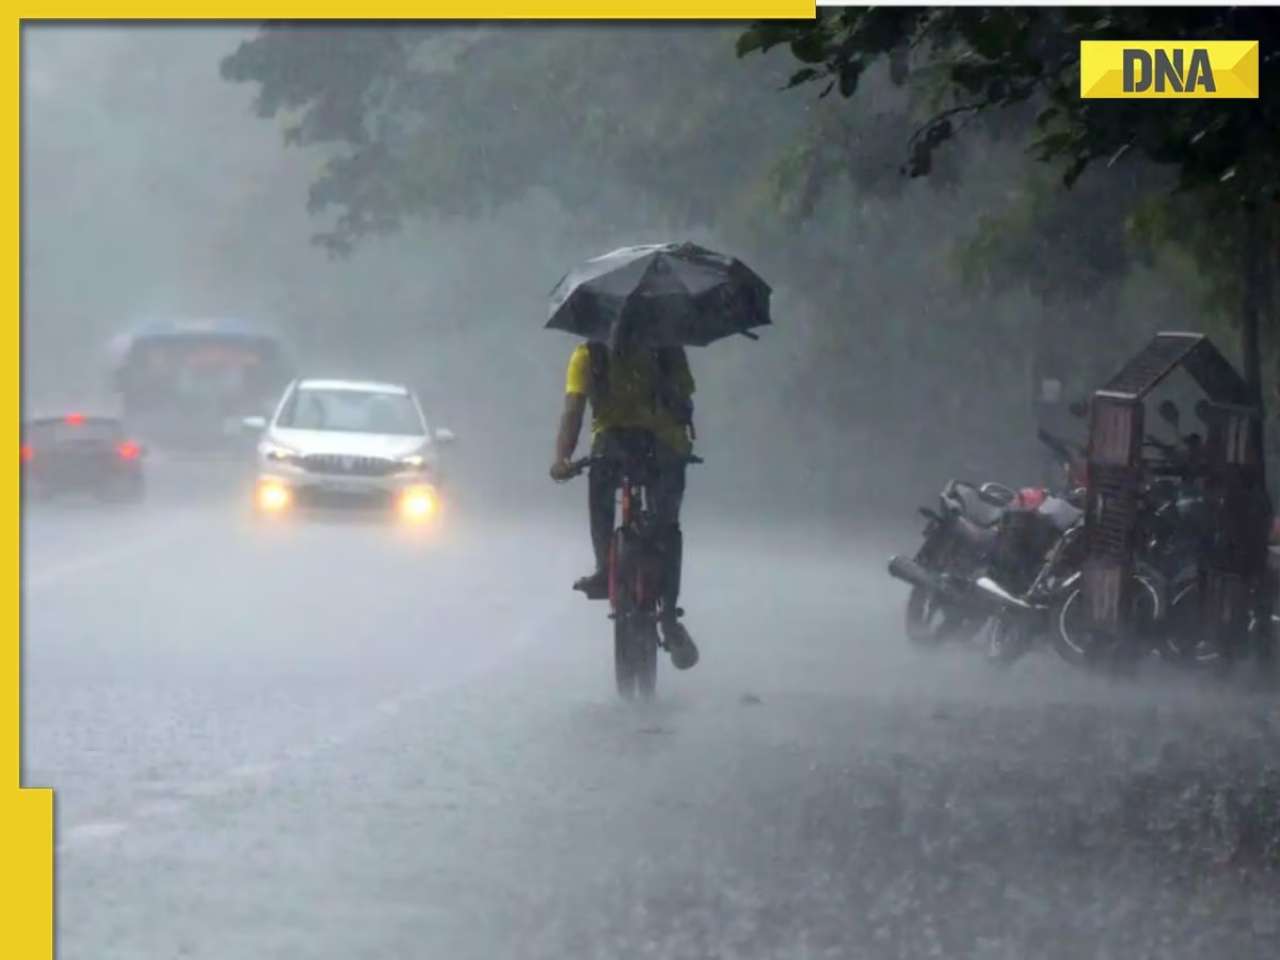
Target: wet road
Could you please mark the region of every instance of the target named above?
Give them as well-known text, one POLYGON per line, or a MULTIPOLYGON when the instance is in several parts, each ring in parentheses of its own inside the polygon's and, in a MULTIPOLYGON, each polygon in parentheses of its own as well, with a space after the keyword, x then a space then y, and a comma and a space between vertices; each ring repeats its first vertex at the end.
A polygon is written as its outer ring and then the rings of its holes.
POLYGON ((64 958, 496 958, 1264 957, 1280 954, 1280 788, 1274 704, 1152 677, 1136 688, 1103 685, 1043 656, 997 678, 972 656, 917 657, 901 648, 899 589, 883 575, 881 545, 836 548, 824 540, 687 518, 689 619, 705 655, 695 672, 677 675, 663 663, 660 703, 638 710, 615 702, 604 611, 566 590, 583 561, 582 532, 567 518, 502 523, 460 510, 434 537, 340 522, 264 532, 226 501, 166 499, 141 511, 39 510, 25 524, 25 783, 58 788, 58 954, 64 958))

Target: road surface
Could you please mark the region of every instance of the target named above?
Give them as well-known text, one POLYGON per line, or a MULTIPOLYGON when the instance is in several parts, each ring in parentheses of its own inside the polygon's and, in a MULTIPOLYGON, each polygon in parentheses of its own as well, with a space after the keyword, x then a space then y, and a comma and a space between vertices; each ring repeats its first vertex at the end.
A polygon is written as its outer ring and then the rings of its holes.
POLYGON ((694 499, 686 523, 688 621, 703 649, 702 664, 686 675, 661 665, 659 703, 639 709, 615 701, 605 611, 567 590, 585 560, 583 519, 530 507, 535 520, 455 510, 440 533, 422 538, 364 523, 323 523, 276 530, 255 529, 233 498, 168 496, 139 511, 66 506, 29 511, 24 527, 25 784, 57 788, 57 940, 63 960, 635 958, 1248 958, 1280 955, 1280 778, 1275 701, 1156 677, 1120 687, 1077 675, 1047 654, 996 677, 973 655, 917 656, 904 649, 899 630, 902 590, 883 573, 885 544, 699 520, 694 499))

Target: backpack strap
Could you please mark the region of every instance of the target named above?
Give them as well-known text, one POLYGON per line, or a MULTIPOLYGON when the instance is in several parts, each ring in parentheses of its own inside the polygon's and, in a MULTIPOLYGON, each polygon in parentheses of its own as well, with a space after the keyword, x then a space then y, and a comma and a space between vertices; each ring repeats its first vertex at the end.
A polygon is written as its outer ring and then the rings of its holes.
POLYGON ((605 344, 589 340, 587 347, 589 355, 590 367, 589 398, 594 408, 607 396, 609 388, 609 370, 608 349, 605 344))
POLYGON ((658 382, 655 393, 657 402, 675 417, 680 424, 692 427, 693 407, 691 399, 678 394, 674 380, 679 363, 684 360, 684 347, 660 347, 655 352, 655 360, 658 373, 658 382))

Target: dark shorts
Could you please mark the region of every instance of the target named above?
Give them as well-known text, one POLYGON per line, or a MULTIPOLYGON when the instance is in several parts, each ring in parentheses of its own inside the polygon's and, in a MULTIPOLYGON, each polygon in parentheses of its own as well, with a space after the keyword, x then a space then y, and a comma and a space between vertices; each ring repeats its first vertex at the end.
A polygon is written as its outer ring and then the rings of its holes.
MULTIPOLYGON (((657 440, 652 433, 642 430, 608 430, 597 435, 592 445, 592 455, 630 463, 644 476, 650 509, 659 524, 678 525, 686 481, 685 455, 657 440)), ((590 481, 593 518, 607 510, 608 521, 611 526, 615 493, 621 479, 621 471, 617 466, 597 464, 591 468, 590 481)))

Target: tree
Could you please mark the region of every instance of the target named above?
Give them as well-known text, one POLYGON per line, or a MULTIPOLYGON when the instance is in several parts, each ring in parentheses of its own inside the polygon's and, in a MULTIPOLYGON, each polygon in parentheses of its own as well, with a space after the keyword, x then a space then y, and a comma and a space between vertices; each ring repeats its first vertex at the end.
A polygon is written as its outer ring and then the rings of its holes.
MULTIPOLYGON (((630 214, 638 204, 658 207, 678 223, 704 222, 715 212, 738 204, 780 139, 760 136, 758 118, 782 77, 775 66, 762 70, 760 84, 728 85, 733 63, 732 29, 720 26, 684 28, 638 27, 628 31, 626 44, 605 28, 576 26, 509 28, 340 28, 280 24, 265 29, 223 61, 222 73, 228 80, 258 84, 257 109, 262 116, 290 115, 289 143, 322 147, 331 153, 323 173, 311 186, 312 209, 337 213, 335 225, 318 239, 337 252, 349 250, 361 237, 390 230, 409 219, 437 216, 479 216, 541 188, 551 190, 566 207, 606 220, 630 214), (726 170, 726 154, 736 158, 736 169, 726 170)), ((774 109, 772 119, 782 137, 796 137, 807 121, 802 114, 774 109)))
MULTIPOLYGON (((939 89, 925 70, 898 84, 888 66, 867 68, 856 104, 834 98, 801 101, 782 91, 792 70, 781 57, 738 63, 735 26, 424 28, 273 25, 259 32, 222 63, 226 79, 256 86, 258 111, 284 125, 290 143, 320 155, 324 165, 311 184, 311 206, 323 219, 319 241, 337 254, 374 242, 377 234, 413 226, 404 245, 447 244, 454 219, 500 222, 532 197, 554 199, 560 234, 530 229, 524 250, 512 249, 527 277, 533 259, 548 273, 607 244, 681 233, 738 252, 775 283, 780 315, 777 349, 711 351, 718 377, 740 376, 754 410, 770 404, 782 437, 808 463, 820 450, 832 496, 847 500, 850 481, 875 486, 878 476, 914 463, 926 477, 940 470, 1024 470, 1029 329, 1044 324, 1024 288, 1045 280, 1010 242, 987 245, 988 281, 961 288, 953 257, 956 240, 1004 208, 1032 165, 1009 135, 1019 110, 974 114, 975 133, 932 157, 930 176, 915 183, 900 176, 901 146, 934 112, 939 89), (719 365, 726 354, 743 358, 736 374, 719 365), (776 391, 755 391, 758 382, 776 383, 776 391), (857 452, 876 447, 874 465, 857 452)), ((471 339, 502 335, 491 309, 468 326, 471 339)), ((1037 201, 1034 231, 1053 224, 1037 201)), ((1060 222, 1069 227, 1083 218, 1064 204, 1060 222)), ((1036 242, 1068 243, 1056 227, 1036 242)), ((1081 257, 1121 246, 1081 245, 1081 257)), ((1129 259, 1105 263, 1121 279, 1129 259)), ((524 281, 522 296, 543 294, 524 281)))
POLYGON ((1261 311, 1276 255, 1274 244, 1280 153, 1280 25, 1267 11, 1238 9, 969 9, 845 8, 821 13, 814 22, 760 22, 748 27, 737 42, 740 56, 785 44, 804 66, 792 74, 790 86, 824 82, 823 97, 836 87, 845 98, 855 95, 869 67, 880 59, 892 61, 900 78, 915 70, 942 87, 943 103, 909 139, 906 172, 918 176, 929 174, 936 149, 953 138, 965 121, 1010 109, 1021 117, 1035 157, 1061 166, 1063 184, 1069 188, 1090 165, 1117 166, 1135 156, 1175 171, 1176 189, 1197 201, 1183 241, 1202 246, 1224 222, 1230 225, 1237 261, 1227 266, 1239 279, 1242 350, 1246 374, 1261 403, 1261 311), (1079 40, 1151 38, 1175 40, 1258 39, 1261 45, 1261 98, 1253 101, 1187 101, 1153 106, 1139 102, 1086 101, 1079 98, 1079 40))

